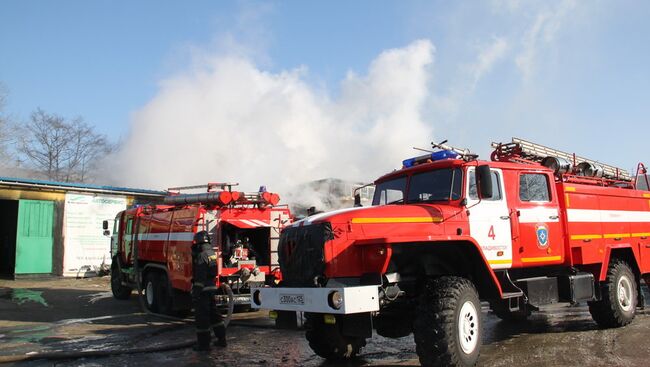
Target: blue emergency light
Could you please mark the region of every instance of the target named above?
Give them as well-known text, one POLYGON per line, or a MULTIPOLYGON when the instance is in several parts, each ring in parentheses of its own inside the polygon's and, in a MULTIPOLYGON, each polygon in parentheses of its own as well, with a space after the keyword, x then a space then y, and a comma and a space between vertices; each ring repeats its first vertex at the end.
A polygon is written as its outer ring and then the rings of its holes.
POLYGON ((446 159, 456 159, 460 157, 459 153, 449 150, 441 150, 439 151, 424 155, 407 159, 402 162, 404 168, 408 168, 420 163, 423 163, 429 160, 434 161, 446 159))

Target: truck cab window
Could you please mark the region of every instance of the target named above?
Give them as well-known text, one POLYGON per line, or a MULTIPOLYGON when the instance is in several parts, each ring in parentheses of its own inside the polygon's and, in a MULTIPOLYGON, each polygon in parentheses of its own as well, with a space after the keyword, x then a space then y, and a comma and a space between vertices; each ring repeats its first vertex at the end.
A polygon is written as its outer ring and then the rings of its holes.
POLYGON ((130 235, 128 234, 132 234, 132 230, 133 218, 128 218, 125 230, 125 234, 130 235))
POLYGON ((406 177, 401 177, 396 179, 395 179, 378 184, 375 190, 373 201, 372 205, 382 205, 394 203, 403 202, 404 197, 404 193, 406 189, 406 177))
MULTIPOLYGON (((483 198, 483 200, 488 200, 497 201, 502 199, 502 189, 500 183, 500 174, 496 171, 491 171, 491 176, 493 191, 492 197, 487 198, 483 198)), ((474 170, 468 171, 469 193, 469 199, 478 200, 479 198, 477 190, 476 176, 474 170)))
POLYGON ((550 194, 548 180, 546 174, 531 173, 529 174, 521 174, 520 179, 519 196, 521 201, 527 201, 550 202, 550 194))

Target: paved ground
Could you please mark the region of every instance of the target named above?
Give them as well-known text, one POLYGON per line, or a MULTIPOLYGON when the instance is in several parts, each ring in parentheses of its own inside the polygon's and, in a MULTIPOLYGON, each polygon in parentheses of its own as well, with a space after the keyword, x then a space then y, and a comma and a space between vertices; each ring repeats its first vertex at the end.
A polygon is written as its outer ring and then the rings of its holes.
MULTIPOLYGON (((107 278, 63 279, 43 281, 0 281, 0 356, 17 355, 33 352, 58 352, 123 350, 156 347, 181 346, 193 341, 193 327, 186 322, 164 320, 143 314, 136 296, 127 301, 118 301, 111 298, 107 278)), ((647 359, 650 354, 650 310, 641 311, 631 325, 621 329, 599 330, 593 322, 585 306, 572 307, 554 307, 533 315, 530 321, 515 326, 500 321, 485 310, 485 338, 479 365, 492 367, 520 365, 531 366, 642 366, 649 364, 647 359)), ((27 366, 114 366, 152 364, 159 366, 198 365, 235 366, 263 365, 304 366, 328 366, 322 359, 313 355, 300 331, 274 330, 264 313, 240 313, 228 331, 229 348, 225 349, 214 348, 210 354, 199 356, 188 347, 152 353, 119 355, 99 358, 89 357, 80 359, 27 361, 19 364, 27 366)), ((360 360, 353 366, 391 366, 418 365, 412 338, 390 339, 375 336, 364 349, 360 360)))

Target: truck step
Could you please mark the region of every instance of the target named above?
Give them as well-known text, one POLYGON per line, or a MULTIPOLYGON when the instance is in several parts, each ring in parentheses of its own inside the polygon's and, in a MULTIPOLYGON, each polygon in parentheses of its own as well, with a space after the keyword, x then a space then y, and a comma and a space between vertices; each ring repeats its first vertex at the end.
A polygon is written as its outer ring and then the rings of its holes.
POLYGON ((494 272, 497 277, 501 286, 502 292, 502 298, 506 299, 511 298, 520 297, 524 294, 522 290, 516 285, 512 281, 507 270, 500 270, 494 272))

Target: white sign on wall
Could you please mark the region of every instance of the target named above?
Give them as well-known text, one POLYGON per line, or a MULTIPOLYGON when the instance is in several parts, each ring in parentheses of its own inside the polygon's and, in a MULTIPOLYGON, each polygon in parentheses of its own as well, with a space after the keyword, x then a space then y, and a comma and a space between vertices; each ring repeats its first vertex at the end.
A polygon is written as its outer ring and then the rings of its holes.
POLYGON ((103 235, 102 221, 109 220, 109 229, 113 229, 113 221, 117 213, 127 208, 127 197, 87 194, 65 194, 64 219, 64 276, 83 276, 87 273, 97 271, 103 263, 107 265, 111 264, 110 251, 110 237, 103 235))

